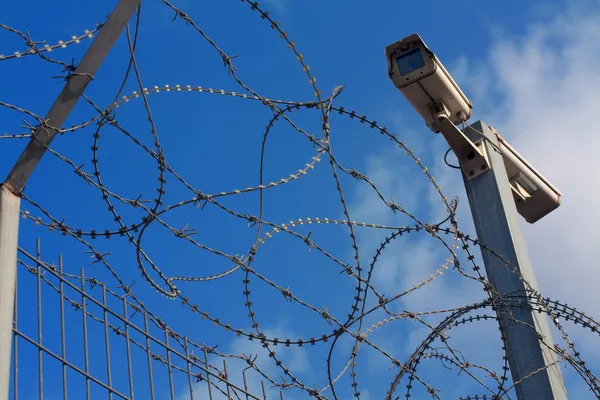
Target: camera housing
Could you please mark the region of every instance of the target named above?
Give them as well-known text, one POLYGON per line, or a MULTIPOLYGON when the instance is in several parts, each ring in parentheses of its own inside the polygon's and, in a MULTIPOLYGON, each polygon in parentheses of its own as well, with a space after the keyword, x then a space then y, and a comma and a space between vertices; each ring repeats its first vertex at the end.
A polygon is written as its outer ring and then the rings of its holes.
POLYGON ((529 223, 533 224, 560 206, 561 200, 561 193, 546 179, 536 170, 500 135, 491 126, 490 128, 497 138, 512 191, 518 213, 529 223))
POLYGON ((413 34, 391 45, 387 46, 385 51, 388 64, 388 73, 395 86, 399 89, 424 120, 429 128, 436 133, 440 133, 439 119, 440 113, 445 114, 452 123, 459 124, 468 120, 471 116, 472 104, 459 87, 432 51, 428 49, 421 37, 417 34, 413 34))
MULTIPOLYGON (((467 136, 465 132, 455 126, 467 121, 472 115, 472 104, 459 87, 432 51, 428 49, 421 37, 416 33, 386 47, 385 51, 388 65, 388 73, 391 80, 425 121, 428 127, 435 133, 442 133, 458 160, 466 180, 476 179, 479 175, 487 173, 491 168, 489 156, 484 145, 487 136, 474 127, 484 125, 479 121, 469 127, 473 132, 467 136)), ((518 213, 529 223, 534 223, 559 207, 561 200, 561 193, 553 186, 501 137, 493 128, 489 127, 498 140, 498 146, 493 150, 501 152, 518 213)))

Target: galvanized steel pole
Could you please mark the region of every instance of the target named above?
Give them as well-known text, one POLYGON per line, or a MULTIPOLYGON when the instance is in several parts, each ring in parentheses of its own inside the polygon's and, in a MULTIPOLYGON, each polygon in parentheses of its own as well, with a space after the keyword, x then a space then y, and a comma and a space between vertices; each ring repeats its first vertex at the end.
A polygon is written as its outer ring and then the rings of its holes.
POLYGON ((0 399, 7 399, 9 392, 10 366, 13 329, 14 298, 17 268, 18 232, 20 205, 20 196, 28 179, 71 112, 87 86, 115 43, 131 17, 140 4, 142 0, 120 0, 79 64, 67 81, 45 118, 45 124, 38 127, 27 146, 12 169, 5 181, 0 187, 0 399))
MULTIPOLYGON (((526 286, 523 280, 508 267, 505 263, 520 273, 530 286, 537 292, 537 284, 520 224, 520 218, 516 207, 502 155, 497 152, 493 145, 498 146, 497 138, 488 126, 479 121, 466 128, 466 135, 474 142, 481 139, 481 133, 485 136, 483 143, 489 156, 490 170, 472 179, 468 179, 463 175, 464 181, 479 242, 503 258, 501 259, 482 248, 482 255, 489 282, 499 296, 522 296, 518 298, 526 304, 527 300, 526 286)), ((547 316, 543 314, 536 314, 532 307, 500 307, 502 332, 506 338, 508 358, 513 381, 517 383, 515 388, 518 399, 531 400, 566 400, 567 396, 560 368, 554 353, 550 349, 553 345, 547 316), (539 340, 539 336, 543 337, 544 343, 539 340)))

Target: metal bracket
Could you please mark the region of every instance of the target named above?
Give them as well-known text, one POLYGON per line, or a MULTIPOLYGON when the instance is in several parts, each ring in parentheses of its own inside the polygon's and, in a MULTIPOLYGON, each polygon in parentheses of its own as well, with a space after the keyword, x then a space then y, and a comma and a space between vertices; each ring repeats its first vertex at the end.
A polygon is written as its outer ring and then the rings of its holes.
POLYGON ((444 137, 453 151, 457 158, 460 166, 467 179, 470 180, 490 170, 490 165, 487 153, 486 148, 483 144, 483 138, 473 142, 448 119, 447 115, 441 113, 436 115, 437 127, 444 137))

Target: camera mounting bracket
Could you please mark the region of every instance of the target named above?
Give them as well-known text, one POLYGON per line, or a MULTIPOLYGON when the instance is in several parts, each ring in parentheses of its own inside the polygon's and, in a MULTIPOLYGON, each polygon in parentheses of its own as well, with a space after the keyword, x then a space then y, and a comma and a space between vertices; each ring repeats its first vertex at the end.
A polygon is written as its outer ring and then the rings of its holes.
POLYGON ((457 158, 460 166, 466 178, 470 180, 490 170, 491 168, 488 157, 487 152, 482 139, 473 142, 449 119, 447 110, 441 101, 433 103, 431 107, 435 122, 435 130, 442 133, 447 142, 457 158))

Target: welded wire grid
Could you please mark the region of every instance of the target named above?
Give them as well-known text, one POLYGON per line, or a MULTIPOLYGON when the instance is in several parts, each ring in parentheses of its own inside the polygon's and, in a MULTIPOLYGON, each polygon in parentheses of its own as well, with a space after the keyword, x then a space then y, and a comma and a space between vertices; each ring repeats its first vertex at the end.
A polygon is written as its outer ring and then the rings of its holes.
MULTIPOLYGON (((237 356, 221 354, 214 349, 195 342, 174 332, 161 320, 130 301, 126 295, 118 294, 94 278, 86 276, 82 268, 79 275, 64 273, 62 255, 53 264, 40 259, 40 243, 38 239, 36 255, 20 249, 18 277, 14 323, 13 392, 14 399, 35 397, 31 388, 36 385, 39 398, 111 398, 131 399, 142 388, 149 398, 176 398, 176 384, 187 385, 189 398, 266 399, 266 392, 255 395, 249 392, 245 368, 241 373, 241 385, 232 384, 228 379, 227 359, 237 356), (59 380, 44 384, 44 370, 60 368, 59 380), (21 327, 18 321, 36 317, 38 322, 29 331, 21 327), (116 363, 124 367, 124 374, 116 377, 113 368, 116 363), (18 395, 23 379, 28 387, 26 396, 18 395), (156 384, 156 375, 164 378, 166 390, 156 384), (59 318, 44 322, 49 317, 48 313, 58 310, 59 318), (45 329, 52 331, 50 340, 44 340, 45 329), (198 382, 206 382, 202 390, 193 389, 198 382), (31 376, 37 376, 37 382, 31 382, 31 376), (37 363, 37 371, 31 371, 37 363), (220 365, 214 364, 217 357, 220 365)), ((278 398, 285 398, 282 392, 278 398)))
MULTIPOLYGON (((40 256, 40 242, 32 254, 24 243, 19 251, 18 289, 15 315, 12 395, 16 398, 135 398, 153 398, 203 398, 262 399, 274 387, 279 397, 344 398, 340 393, 349 388, 352 397, 359 398, 370 387, 367 381, 360 382, 359 353, 366 348, 384 358, 394 372, 386 397, 444 397, 435 380, 427 378, 419 368, 426 360, 439 362, 479 388, 479 393, 465 394, 462 399, 514 399, 503 334, 498 334, 497 345, 502 351, 502 366, 497 370, 469 361, 447 338, 464 324, 489 321, 497 324, 502 310, 529 307, 544 315, 549 315, 561 343, 549 348, 563 365, 568 365, 599 399, 600 384, 561 321, 566 320, 599 335, 599 323, 588 315, 557 301, 545 298, 531 288, 527 294, 498 295, 486 279, 471 249, 493 252, 460 230, 456 215, 457 199, 448 199, 422 161, 394 134, 373 119, 335 104, 343 88, 339 85, 324 97, 302 53, 284 30, 257 1, 241 1, 287 45, 304 72, 314 94, 314 100, 299 102, 265 98, 241 79, 233 55, 226 54, 186 11, 165 0, 161 1, 175 22, 184 24, 212 47, 241 92, 181 84, 150 86, 143 82, 135 51, 139 33, 140 10, 125 31, 128 67, 115 101, 103 108, 85 93, 81 99, 97 113, 94 117, 66 128, 50 126, 41 115, 1 98, 0 106, 25 117, 24 132, 6 132, 1 138, 37 140, 32 133, 39 127, 57 130, 65 141, 75 132, 91 132, 91 167, 84 166, 51 147, 46 150, 96 192, 111 216, 113 226, 91 229, 69 224, 69 216, 56 216, 42 199, 22 194, 24 227, 28 221, 83 248, 93 261, 88 275, 79 267, 66 268, 64 261, 40 256), (150 106, 149 96, 170 96, 181 91, 238 98, 264 105, 273 115, 263 132, 259 184, 210 194, 183 178, 164 152, 150 106), (447 217, 439 223, 424 222, 380 191, 367 175, 344 165, 332 151, 330 119, 333 114, 353 120, 385 139, 412 160, 437 193, 447 217), (338 278, 353 281, 355 295, 342 314, 314 304, 273 279, 255 262, 264 245, 281 236, 291 237, 335 267, 338 278), (386 250, 401 236, 427 234, 448 250, 448 260, 432 274, 397 293, 385 295, 374 283, 372 276, 386 250), (344 218, 304 217, 280 224, 265 218, 264 196, 272 188, 292 185, 319 168, 329 169, 344 218), (158 168, 154 199, 124 197, 103 182, 100 138, 106 127, 118 132, 158 168), (160 225, 175 238, 224 260, 229 267, 216 274, 172 275, 169 266, 153 260, 141 240, 150 226, 160 225), (178 227, 168 221, 168 214, 182 210, 191 213, 224 213, 244 222, 255 236, 247 254, 231 254, 195 239, 193 226, 178 227), (478 283, 486 295, 485 300, 459 307, 436 310, 393 310, 399 300, 424 288, 451 269, 460 277, 478 283), (281 302, 298 305, 326 324, 321 334, 305 338, 275 337, 261 327, 259 315, 265 314, 255 306, 260 293, 269 289, 276 291, 281 302), (275 181, 266 181, 262 163, 270 133, 277 122, 286 124, 313 146, 302 168, 275 181), (219 342, 226 344, 235 336, 259 344, 274 370, 264 368, 255 354, 229 353, 203 341, 204 330, 195 330, 192 336, 179 334, 164 321, 172 309, 144 303, 150 287, 163 296, 163 302, 182 310, 190 321, 205 320, 221 331, 219 342), (349 177, 367 186, 380 199, 380 206, 406 217, 411 223, 405 226, 385 225, 352 220, 341 180, 349 177), (233 276, 242 280, 241 298, 251 327, 246 329, 219 316, 207 303, 196 302, 193 295, 213 282, 233 276), (405 361, 370 338, 380 329, 402 319, 418 324, 425 338, 405 361), (280 355, 282 347, 318 348, 328 383, 318 386, 297 374, 280 355), (345 262, 321 245, 312 232, 333 226, 343 229, 352 249, 352 262, 345 262), (126 282, 121 276, 126 271, 104 248, 127 244, 146 287, 126 282), (152 143, 118 121, 119 110, 136 103, 149 122, 152 143), (358 231, 385 233, 384 238, 367 265, 357 235, 358 231), (312 110, 320 117, 321 132, 317 134, 301 128, 292 118, 293 111, 312 110), (258 211, 252 212, 227 205, 228 199, 258 193, 258 211), (172 202, 167 196, 167 179, 182 183, 189 197, 172 202), (253 393, 248 392, 246 370, 256 375, 261 383, 253 393), (242 363, 238 378, 226 368, 233 361, 242 363), (127 82, 134 82, 138 89, 123 95, 127 82), (111 239, 99 245, 91 243, 100 239, 111 239), (429 316, 439 317, 433 324, 429 316)), ((76 66, 57 57, 68 48, 90 44, 103 22, 68 40, 44 41, 31 37, 28 31, 0 24, 5 33, 22 39, 21 48, 0 55, 0 61, 15 62, 27 57, 37 57, 64 70, 66 81, 76 66)))

